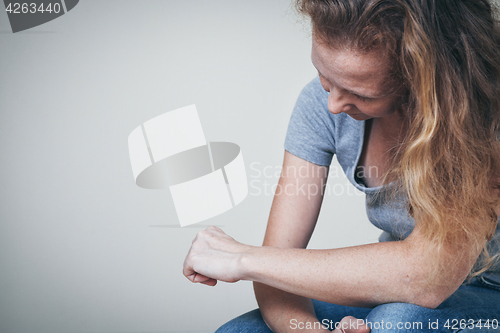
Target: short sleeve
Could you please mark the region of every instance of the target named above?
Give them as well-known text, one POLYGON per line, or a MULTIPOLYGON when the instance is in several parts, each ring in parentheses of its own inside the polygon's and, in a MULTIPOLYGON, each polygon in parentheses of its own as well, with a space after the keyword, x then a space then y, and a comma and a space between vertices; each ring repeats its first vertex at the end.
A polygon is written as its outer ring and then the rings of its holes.
POLYGON ((284 148, 292 154, 317 165, 329 166, 335 153, 335 145, 334 134, 335 126, 332 115, 328 110, 328 94, 322 87, 318 76, 301 91, 292 113, 289 123, 285 139, 284 148))

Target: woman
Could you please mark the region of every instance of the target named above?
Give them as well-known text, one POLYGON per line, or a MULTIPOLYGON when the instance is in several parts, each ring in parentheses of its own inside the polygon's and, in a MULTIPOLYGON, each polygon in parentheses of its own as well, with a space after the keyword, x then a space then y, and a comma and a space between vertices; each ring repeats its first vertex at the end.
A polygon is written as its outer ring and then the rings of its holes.
POLYGON ((193 282, 215 285, 217 281, 253 280, 259 308, 235 319, 221 327, 217 332, 324 332, 326 328, 340 332, 386 332, 391 330, 412 332, 499 331, 500 309, 499 217, 500 213, 500 33, 488 0, 296 0, 299 11, 311 18, 313 30, 312 61, 320 74, 301 93, 291 118, 286 138, 283 169, 270 214, 263 247, 248 246, 237 242, 217 228, 211 227, 197 235, 184 264, 184 275, 193 282), (303 193, 299 187, 323 189, 334 153, 350 181, 367 196, 367 211, 369 220, 384 231, 379 243, 331 250, 305 250, 315 225, 322 201, 322 191, 303 193), (304 173, 295 171, 305 168, 311 172, 304 173))

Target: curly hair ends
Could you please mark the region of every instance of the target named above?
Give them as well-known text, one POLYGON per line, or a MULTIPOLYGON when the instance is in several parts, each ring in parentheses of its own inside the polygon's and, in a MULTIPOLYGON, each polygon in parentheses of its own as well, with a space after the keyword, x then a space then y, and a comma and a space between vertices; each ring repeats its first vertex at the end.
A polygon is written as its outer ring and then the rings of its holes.
POLYGON ((408 131, 403 142, 396 149, 396 157, 384 180, 386 184, 392 179, 400 179, 400 187, 408 196, 411 214, 427 238, 439 250, 445 244, 457 244, 467 239, 483 249, 481 265, 473 269, 471 277, 487 270, 499 256, 489 257, 485 240, 491 240, 497 225, 498 214, 494 210, 500 203, 500 29, 491 4, 486 0, 295 0, 296 10, 311 18, 313 34, 323 42, 334 48, 342 44, 366 52, 376 48, 385 49, 395 65, 393 71, 407 91, 407 110, 405 115, 408 131), (476 235, 485 235, 483 240, 476 235))

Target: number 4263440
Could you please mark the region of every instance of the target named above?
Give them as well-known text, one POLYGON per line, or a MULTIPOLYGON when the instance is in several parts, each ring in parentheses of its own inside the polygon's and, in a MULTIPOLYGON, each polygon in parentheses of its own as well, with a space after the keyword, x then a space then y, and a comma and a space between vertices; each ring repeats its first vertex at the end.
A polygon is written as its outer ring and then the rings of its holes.
POLYGON ((444 325, 445 328, 452 329, 456 329, 475 328, 473 327, 479 328, 483 328, 490 329, 488 328, 496 329, 499 327, 499 323, 497 319, 489 320, 476 320, 470 319, 468 320, 462 319, 463 320, 453 319, 452 320, 448 319, 444 325))
POLYGON ((6 8, 6 12, 13 14, 44 13, 44 12, 53 13, 51 12, 58 13, 61 11, 61 7, 60 3, 50 3, 46 4, 42 3, 38 5, 39 4, 33 3, 9 3, 6 8))

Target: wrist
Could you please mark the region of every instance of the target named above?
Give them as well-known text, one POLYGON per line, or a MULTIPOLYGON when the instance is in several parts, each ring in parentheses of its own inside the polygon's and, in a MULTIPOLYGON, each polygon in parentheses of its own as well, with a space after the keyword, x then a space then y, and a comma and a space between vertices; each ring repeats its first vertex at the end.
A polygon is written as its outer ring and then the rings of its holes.
POLYGON ((256 264, 259 262, 256 259, 258 256, 262 247, 258 247, 252 246, 247 250, 241 253, 240 253, 238 261, 238 270, 240 273, 241 280, 247 280, 260 282, 256 280, 256 275, 257 269, 256 264))

